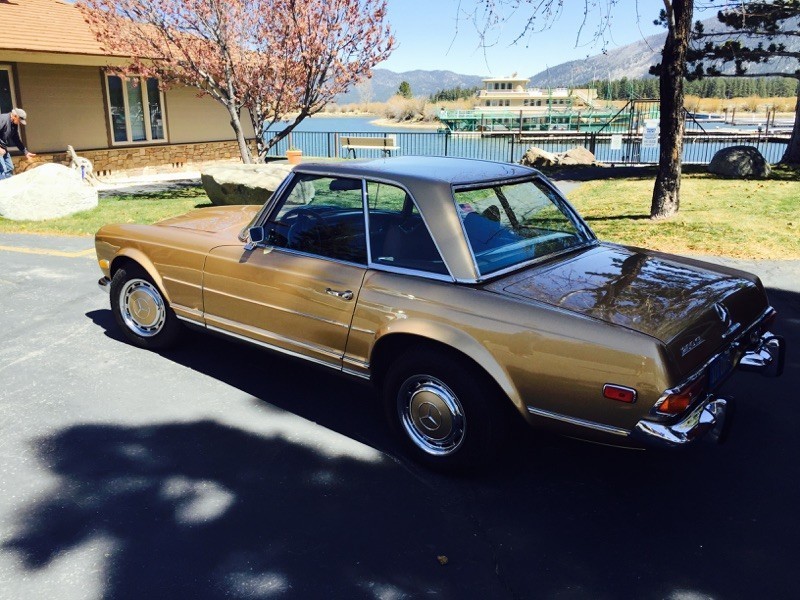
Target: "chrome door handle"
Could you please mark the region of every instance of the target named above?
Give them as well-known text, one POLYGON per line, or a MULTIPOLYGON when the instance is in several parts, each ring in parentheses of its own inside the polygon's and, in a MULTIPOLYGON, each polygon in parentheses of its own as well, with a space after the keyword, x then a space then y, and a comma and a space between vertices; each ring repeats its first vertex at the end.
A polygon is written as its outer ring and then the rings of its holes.
POLYGON ((325 292, 329 295, 337 297, 347 301, 352 300, 354 296, 353 292, 349 290, 343 291, 338 291, 331 288, 327 288, 325 292))

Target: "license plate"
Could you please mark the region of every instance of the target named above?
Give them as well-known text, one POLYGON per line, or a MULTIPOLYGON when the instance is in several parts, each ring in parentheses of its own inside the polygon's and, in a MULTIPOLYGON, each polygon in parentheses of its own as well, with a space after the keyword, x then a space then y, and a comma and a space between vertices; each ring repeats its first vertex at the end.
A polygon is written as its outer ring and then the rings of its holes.
POLYGON ((734 348, 729 348, 714 360, 709 367, 709 385, 712 389, 729 374, 733 368, 734 364, 734 348))

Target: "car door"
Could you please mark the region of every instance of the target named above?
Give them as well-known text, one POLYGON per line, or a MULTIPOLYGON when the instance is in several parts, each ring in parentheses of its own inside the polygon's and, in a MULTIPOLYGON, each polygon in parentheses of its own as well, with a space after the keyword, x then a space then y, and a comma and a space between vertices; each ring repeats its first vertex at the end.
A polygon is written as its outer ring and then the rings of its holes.
POLYGON ((363 193, 361 180, 303 175, 296 175, 295 179, 264 222, 265 242, 250 250, 243 246, 224 246, 213 249, 207 258, 203 281, 204 312, 207 326, 332 366, 341 366, 358 294, 365 275, 367 261, 363 193))

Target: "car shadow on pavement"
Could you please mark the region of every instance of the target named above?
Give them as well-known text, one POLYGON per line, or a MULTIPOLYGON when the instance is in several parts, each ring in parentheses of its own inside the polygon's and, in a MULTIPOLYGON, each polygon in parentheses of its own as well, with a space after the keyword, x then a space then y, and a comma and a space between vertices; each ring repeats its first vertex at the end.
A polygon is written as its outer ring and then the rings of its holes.
MULTIPOLYGON (((786 335, 789 347, 785 376, 779 380, 741 373, 723 391, 738 398, 737 418, 731 439, 723 446, 702 445, 682 451, 647 452, 625 451, 532 433, 512 443, 504 459, 482 473, 450 478, 417 468, 401 458, 373 460, 328 456, 290 437, 261 435, 211 420, 149 426, 77 425, 36 441, 39 460, 58 477, 58 484, 45 499, 24 509, 19 532, 2 547, 20 555, 29 570, 43 569, 58 556, 92 540, 109 540, 104 598, 178 597, 417 598, 551 598, 799 597, 800 583, 793 575, 800 521, 794 515, 800 500, 800 437, 795 432, 800 413, 795 391, 800 387, 800 294, 770 291, 780 317, 774 331, 786 335)), ((370 388, 309 365, 227 340, 193 333, 187 345, 161 356, 243 391, 266 409, 294 414, 394 457, 398 454, 370 388)), ((108 310, 88 314, 115 339, 120 339, 108 310)))
POLYGON ((110 598, 253 598, 276 597, 315 598, 401 597, 434 589, 440 597, 458 597, 458 582, 470 578, 483 598, 496 596, 499 586, 489 571, 477 582, 469 570, 485 553, 470 546, 470 535, 442 510, 429 522, 429 490, 402 470, 389 479, 386 466, 349 458, 323 458, 315 451, 279 438, 268 438, 210 421, 142 426, 79 425, 37 442, 38 456, 59 479, 59 485, 45 500, 26 509, 21 532, 2 543, 2 550, 19 553, 27 570, 39 571, 71 551, 98 546, 106 553, 102 592, 86 596, 110 598), (437 558, 441 554, 451 560, 446 576, 437 558))

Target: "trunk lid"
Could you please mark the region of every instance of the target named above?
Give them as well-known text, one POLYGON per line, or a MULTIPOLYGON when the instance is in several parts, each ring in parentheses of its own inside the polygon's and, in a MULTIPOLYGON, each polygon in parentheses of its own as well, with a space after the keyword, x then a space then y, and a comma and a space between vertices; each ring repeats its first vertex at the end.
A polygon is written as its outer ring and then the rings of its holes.
POLYGON ((666 347, 683 375, 689 374, 743 331, 765 311, 768 305, 765 293, 757 277, 743 272, 676 256, 607 244, 602 244, 564 259, 533 267, 493 282, 486 287, 493 291, 524 299, 534 300, 637 331, 660 340, 666 347))
POLYGON ((250 222, 256 213, 262 207, 251 205, 233 205, 229 206, 220 206, 197 209, 183 215, 158 222, 157 226, 166 226, 205 232, 210 233, 218 233, 225 232, 237 234, 250 222))

